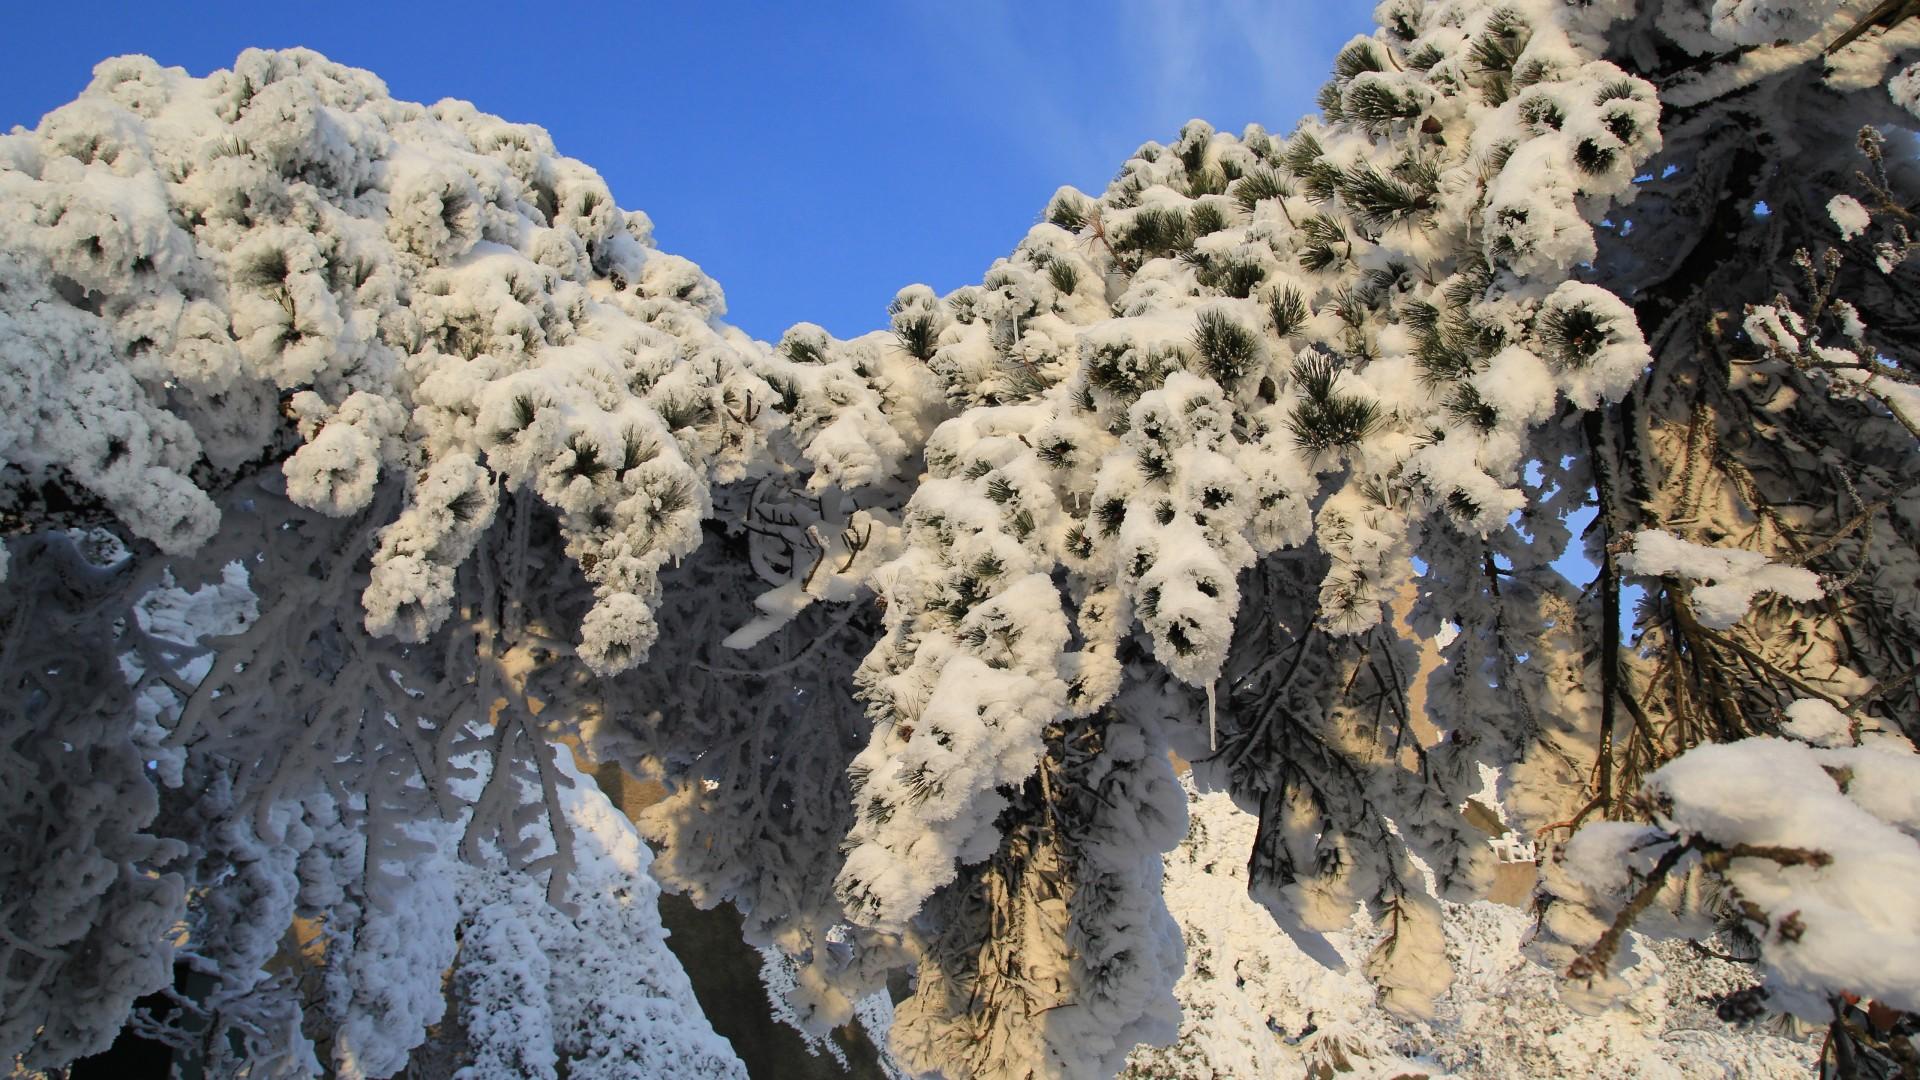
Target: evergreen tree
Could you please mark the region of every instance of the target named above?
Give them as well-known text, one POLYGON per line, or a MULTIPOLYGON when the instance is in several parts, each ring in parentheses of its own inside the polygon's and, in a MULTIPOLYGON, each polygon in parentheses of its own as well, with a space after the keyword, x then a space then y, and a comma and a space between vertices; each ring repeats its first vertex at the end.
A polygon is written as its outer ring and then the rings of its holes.
POLYGON ((1920 707, 1920 392, 1912 379, 1912 148, 1920 27, 1899 21, 1827 51, 1865 4, 1387 0, 1291 135, 1189 124, 1171 145, 1145 144, 1099 197, 1063 188, 1011 256, 951 295, 903 289, 887 329, 845 342, 803 323, 769 346, 726 326, 720 289, 532 127, 390 100, 376 79, 304 52, 252 53, 204 81, 133 58, 106 62, 83 97, 0 146, 0 501, 12 538, 6 591, 0 1053, 41 1069, 100 1048, 180 961, 216 981, 180 1008, 266 1069, 389 1075, 438 1018, 448 968, 477 1057, 512 1075, 632 1067, 620 1053, 727 1068, 702 1032, 651 1020, 685 995, 669 974, 624 999, 597 991, 633 973, 579 962, 581 927, 632 927, 650 971, 644 859, 581 786, 567 748, 668 782, 672 795, 641 820, 667 885, 748 911, 750 936, 796 957, 802 1020, 831 1026, 900 966, 916 974, 891 1040, 906 1067, 953 1076, 1110 1076, 1136 1043, 1174 1038, 1182 947, 1160 887, 1187 810, 1167 749, 1256 818, 1246 885, 1309 955, 1363 910, 1380 932, 1363 964, 1389 1011, 1419 1020, 1447 988, 1445 903, 1485 892, 1494 855, 1461 811, 1491 769, 1514 824, 1548 841, 1538 954, 1598 1001, 1615 989, 1630 930, 1719 936, 1760 978, 1743 1003, 1829 1025, 1823 1067, 1846 1076, 1911 1068, 1920 995, 1920 817, 1912 805, 1920 707), (269 964, 296 916, 325 925, 324 1000, 304 1009, 269 964), (1413 690, 1422 640, 1444 642, 1419 715, 1413 690), (1556 568, 1575 543, 1597 573, 1577 583, 1556 568))

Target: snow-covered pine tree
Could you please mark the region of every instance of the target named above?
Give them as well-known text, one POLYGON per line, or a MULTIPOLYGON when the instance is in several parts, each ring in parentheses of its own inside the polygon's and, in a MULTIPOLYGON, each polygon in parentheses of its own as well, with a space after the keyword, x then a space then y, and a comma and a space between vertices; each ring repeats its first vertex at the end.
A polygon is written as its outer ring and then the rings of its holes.
MULTIPOLYGON (((518 885, 495 897, 455 874, 453 858, 533 875, 557 908, 641 942, 625 959, 581 958, 519 973, 562 1003, 546 1056, 580 1069, 739 1068, 702 1022, 660 936, 642 856, 614 860, 631 881, 578 881, 587 830, 564 739, 593 714, 593 673, 628 669, 652 641, 658 568, 699 544, 711 480, 738 477, 764 444, 753 421, 772 392, 743 366, 753 345, 714 321, 721 295, 690 263, 651 250, 645 217, 618 211, 596 175, 555 153, 544 135, 447 102, 432 109, 391 100, 374 77, 301 52, 253 53, 204 81, 136 58, 104 63, 87 94, 0 149, 5 488, 13 558, 6 602, 6 935, 0 939, 0 1054, 33 1070, 106 1047, 139 996, 173 985, 176 964, 212 988, 177 992, 171 1023, 185 1041, 231 1049, 260 1074, 307 1075, 318 1049, 337 1075, 391 1075, 448 1009, 444 992, 500 993, 496 977, 462 974, 514 942, 567 940, 500 909, 518 885), (294 918, 320 928, 324 993, 303 1002, 277 954, 294 918), (149 608, 172 581, 222 590, 161 628, 149 608), (493 953, 455 949, 470 929, 492 942, 493 953)), ((477 1054, 487 1033, 464 1024, 477 1054)))
POLYGON ((552 1046, 466 1025, 502 1069, 578 1066, 616 1042, 569 1043, 587 994, 521 952, 566 947, 504 884, 454 904, 447 851, 533 873, 559 910, 584 912, 619 890, 581 868, 566 740, 674 786, 645 822, 669 885, 750 907, 752 933, 802 958, 803 1017, 826 1025, 902 961, 918 972, 892 1038, 903 1063, 952 1076, 1110 1075, 1137 1041, 1173 1037, 1180 942, 1160 896, 1160 862, 1186 815, 1167 746, 1258 818, 1248 886, 1311 953, 1362 904, 1386 931, 1365 964, 1390 1009, 1418 1018, 1448 982, 1439 900, 1484 889, 1491 855, 1458 810, 1490 766, 1513 818, 1556 839, 1591 822, 1549 874, 1544 953, 1602 992, 1628 924, 1728 933, 1757 954, 1772 1003, 1826 1022, 1839 1068, 1907 1052, 1918 927, 1910 889, 1859 881, 1864 857, 1912 870, 1916 618, 1909 143, 1920 31, 1903 22, 1822 54, 1866 5, 1388 1, 1377 32, 1340 50, 1320 111, 1286 137, 1189 125, 1172 145, 1146 144, 1098 198, 1063 189, 1013 256, 955 294, 902 290, 888 330, 845 342, 803 325, 768 347, 724 326, 719 290, 543 136, 459 106, 394 103, 375 79, 301 52, 252 54, 203 81, 138 60, 109 61, 80 100, 0 143, 0 439, 12 560, 6 603, 7 888, 0 1051, 40 1068, 101 1046, 180 958, 217 984, 182 1009, 294 1074, 321 1041, 343 1074, 392 1072, 437 1016, 440 969, 469 1004, 522 997, 552 1046), (295 914, 326 925, 326 1002, 302 1017, 263 966, 295 914), (1805 796, 1764 821, 1731 814, 1710 752, 1742 753, 1805 796), (182 638, 152 630, 167 576, 221 588, 182 638), (1448 640, 1421 718, 1408 707, 1415 638, 1448 640), (72 540, 63 527, 106 527, 131 553, 93 559, 72 540), (1590 585, 1554 569, 1583 510, 1590 585), (1410 627, 1385 613, 1406 586, 1421 594, 1410 627))
MULTIPOLYGON (((1661 813, 1634 794, 1663 763, 1702 743, 1796 734, 1791 711, 1827 707, 1849 718, 1824 730, 1857 743, 1885 731, 1910 753, 1916 682, 1914 385, 1908 371, 1909 141, 1889 153, 1874 130, 1910 131, 1905 74, 1886 78, 1920 38, 1906 23, 1822 55, 1858 11, 1740 5, 1387 4, 1377 33, 1342 49, 1321 112, 1282 141, 1256 129, 1237 139, 1193 123, 1172 146, 1146 145, 1098 199, 1064 189, 1013 257, 936 307, 922 289, 901 294, 894 318, 904 347, 926 357, 963 413, 933 433, 923 480, 905 511, 906 547, 872 577, 890 629, 861 672, 876 735, 854 766, 860 817, 841 887, 853 918, 906 930, 925 898, 963 889, 1000 909, 984 926, 1034 926, 1009 855, 1071 883, 1073 858, 1031 856, 1030 822, 1078 833, 1060 796, 1027 793, 1064 760, 1047 738, 1063 714, 1156 729, 1260 818, 1249 884, 1302 939, 1346 925, 1357 902, 1390 928, 1367 962, 1388 1006, 1418 1017, 1447 980, 1436 898, 1483 890, 1492 856, 1458 811, 1491 766, 1519 823, 1557 840, 1588 822, 1661 813), (1406 711, 1413 649, 1383 609, 1406 586, 1421 592, 1411 634, 1450 639, 1426 701, 1437 739, 1406 711), (1594 580, 1578 586, 1556 569, 1580 511, 1594 580)), ((1072 976, 1074 890, 1056 883, 1058 963, 1039 963, 1029 938, 1011 980, 994 944, 934 943, 920 986, 972 978, 968 1003, 1025 1033, 991 1038, 904 1007, 896 1037, 931 1028, 973 1075, 1023 1075, 1043 1047, 1092 1058, 1106 1043, 1056 1017, 1089 1015, 1122 1040, 1158 1015, 1147 974, 1120 996, 1103 979, 1072 976)), ((1718 882, 1709 911, 1733 935, 1796 937, 1812 916, 1778 883, 1762 904, 1743 852, 1772 843, 1695 815, 1632 867, 1613 845, 1592 862, 1613 874, 1549 915, 1548 931, 1587 948, 1568 973, 1598 983, 1618 936, 1647 903, 1627 886, 1689 868, 1718 882)), ((1897 1017, 1916 1004, 1911 964, 1884 962, 1919 941, 1903 869, 1887 885, 1829 884, 1824 961, 1762 958, 1775 1003, 1831 1028, 1835 1059, 1883 1036, 1847 1019, 1852 994, 1897 1017)), ((1910 866, 1917 822, 1883 763, 1805 849, 1842 848, 1838 821, 1881 821, 1848 849, 1910 866)), ((1132 964, 1159 952, 1152 921, 1122 909, 1132 964)), ((1790 877, 1820 858, 1773 866, 1790 877)))

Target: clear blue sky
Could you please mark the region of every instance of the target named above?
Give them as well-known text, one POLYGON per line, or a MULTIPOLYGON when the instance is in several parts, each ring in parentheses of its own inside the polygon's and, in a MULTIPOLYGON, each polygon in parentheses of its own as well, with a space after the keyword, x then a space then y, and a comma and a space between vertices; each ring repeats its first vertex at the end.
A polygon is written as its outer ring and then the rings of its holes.
POLYGON ((1372 0, 1285 4, 1242 0, 1116 0, 1106 3, 951 2, 765 4, 640 2, 587 7, 561 3, 373 4, 251 1, 247 3, 38 3, 17 11, 0 46, 0 128, 27 125, 80 91, 100 58, 141 52, 199 75, 228 65, 242 48, 304 45, 381 75, 397 98, 467 98, 486 111, 549 128, 560 150, 599 169, 622 206, 649 212, 662 247, 698 261, 728 292, 730 320, 764 339, 805 318, 844 336, 884 326, 886 303, 900 286, 922 280, 942 292, 977 280, 994 258, 1008 253, 1061 183, 1097 192, 1141 141, 1170 139, 1189 116, 1235 131, 1254 121, 1283 134, 1307 110, 1341 43, 1368 28, 1372 0))

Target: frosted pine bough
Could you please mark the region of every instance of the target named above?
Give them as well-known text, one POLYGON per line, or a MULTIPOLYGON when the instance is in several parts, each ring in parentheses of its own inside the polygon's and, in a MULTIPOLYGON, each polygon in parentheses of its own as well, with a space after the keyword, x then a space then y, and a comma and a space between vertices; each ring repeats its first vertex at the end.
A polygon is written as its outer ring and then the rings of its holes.
POLYGON ((1221 793, 1189 794, 1189 836, 1166 858, 1166 900, 1185 930, 1189 962, 1175 991, 1182 1005, 1181 1036, 1167 1047, 1137 1047, 1121 1075, 1129 1080, 1209 1080, 1249 1076, 1347 1075, 1356 1077, 1465 1076, 1526 1080, 1547 1075, 1612 1080, 1711 1076, 1784 1077, 1808 1075, 1815 1049, 1804 1040, 1725 1024, 1715 1016, 1715 1000, 1752 984, 1746 966, 1699 955, 1683 942, 1637 942, 1644 955, 1624 976, 1620 996, 1605 1011, 1574 1008, 1581 986, 1525 959, 1519 945, 1533 929, 1530 913, 1487 901, 1441 904, 1446 954, 1457 974, 1425 1020, 1382 1011, 1359 965, 1386 928, 1366 922, 1330 935, 1328 944, 1349 966, 1332 967, 1272 930, 1271 915, 1246 895, 1245 851, 1258 824, 1221 793))
POLYGON ((103 66, 89 95, 7 145, 7 251, 22 263, 7 301, 21 311, 59 302, 63 315, 9 320, 26 341, 10 354, 9 386, 22 395, 7 438, 9 464, 33 478, 60 473, 138 537, 172 553, 191 550, 214 534, 219 518, 209 494, 187 474, 198 465, 214 485, 264 454, 281 454, 289 498, 335 517, 367 509, 384 474, 409 488, 403 513, 382 531, 365 599, 369 632, 419 642, 448 616, 455 574, 497 509, 496 480, 533 494, 562 519, 570 556, 592 576, 598 602, 581 626, 581 658, 601 674, 625 669, 651 645, 659 566, 697 545, 710 480, 739 478, 765 434, 744 416, 771 392, 745 368, 752 343, 710 320, 725 309, 718 287, 686 261, 651 251, 648 219, 619 210, 595 173, 555 154, 544 133, 448 102, 433 110, 391 101, 373 77, 295 52, 246 54, 234 70, 198 82, 134 57, 103 66))
MULTIPOLYGON (((417 844, 392 822, 426 814, 467 823, 459 847, 534 870, 563 905, 576 860, 568 835, 556 738, 675 783, 674 799, 643 819, 669 886, 751 908, 749 933, 800 958, 798 1015, 829 1025, 902 963, 918 972, 893 1034, 903 1064, 958 1075, 1112 1073, 1136 1041, 1172 1038, 1179 943, 1160 897, 1159 855, 1179 839, 1184 801, 1163 751, 1170 744, 1259 819, 1247 884, 1311 953, 1362 904, 1387 932, 1363 963, 1391 1009, 1419 1018, 1448 987, 1440 901, 1484 890, 1493 857, 1459 810, 1485 764, 1503 770, 1506 808, 1526 830, 1638 816, 1696 743, 1820 733, 1911 742, 1915 637, 1912 419, 1899 298, 1908 248, 1900 168, 1853 147, 1860 123, 1897 124, 1911 25, 1862 38, 1824 67, 1814 58, 1853 10, 1388 3, 1378 33, 1342 49, 1317 119, 1283 138, 1189 126, 1172 146, 1146 145, 1100 198, 1064 190, 1013 256, 956 294, 903 290, 888 331, 845 343, 803 325, 769 348, 726 328, 714 283, 647 245, 646 227, 532 128, 389 101, 373 79, 304 54, 253 54, 206 82, 118 60, 82 101, 4 143, 6 391, 22 395, 3 438, 21 598, 77 577, 109 599, 75 606, 72 655, 124 652, 113 618, 163 563, 96 576, 39 538, 49 526, 105 522, 187 564, 260 557, 261 619, 187 679, 139 640, 141 713, 55 685, 8 719, 44 776, 73 771, 41 733, 50 715, 77 717, 117 770, 80 771, 63 807, 21 793, 9 822, 111 821, 47 848, 160 875, 76 875, 18 892, 61 919, 10 930, 9 987, 84 968, 68 945, 110 924, 125 969, 79 1011, 47 995, 9 994, 5 1047, 54 1064, 110 1037, 133 994, 168 978, 161 926, 186 912, 200 937, 290 917, 222 906, 228 849, 197 837, 201 816, 252 822, 270 854, 243 860, 270 880, 333 849, 274 816, 339 817, 337 865, 404 868, 417 844), (231 783, 230 806, 157 806, 141 761, 166 759, 183 793, 231 783), (1414 641, 1456 628, 1425 691, 1436 742, 1413 724, 1414 641), (1577 589, 1550 567, 1586 503, 1597 581, 1577 589), (1616 637, 1628 574, 1646 591, 1632 648, 1616 637), (311 741, 287 750, 277 711, 306 700, 311 741), (1788 136, 1814 166, 1784 176, 1762 168, 1788 136), (1384 608, 1406 586, 1420 592, 1410 635, 1384 608), (1654 534, 1689 558, 1658 560, 1633 538, 1654 534)), ((1543 950, 1605 991, 1615 928, 1648 915, 1645 888, 1684 874, 1710 888, 1691 921, 1761 955, 1775 1002, 1821 1022, 1867 986, 1898 1010, 1900 989, 1772 954, 1791 913, 1739 898, 1768 889, 1711 823, 1653 819, 1680 857, 1555 892, 1543 950)), ((250 993, 265 948, 216 962, 257 1059, 298 1044, 282 996, 250 993)), ((342 979, 381 984, 353 926, 393 907, 376 884, 295 904, 336 916, 342 979)), ((330 1006, 335 1068, 379 1073, 393 1057, 354 1057, 355 993, 330 1006)), ((1891 851, 1913 841, 1903 810, 1874 804, 1891 851)))

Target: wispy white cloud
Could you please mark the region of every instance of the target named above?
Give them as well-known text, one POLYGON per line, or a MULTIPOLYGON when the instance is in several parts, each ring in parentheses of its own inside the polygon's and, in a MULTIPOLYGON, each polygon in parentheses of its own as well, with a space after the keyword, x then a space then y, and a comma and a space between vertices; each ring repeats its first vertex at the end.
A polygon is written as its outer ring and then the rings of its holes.
POLYGON ((1045 14, 1036 17, 1034 6, 1012 0, 979 0, 964 4, 910 5, 919 17, 931 64, 943 77, 975 85, 972 93, 984 110, 1000 103, 1009 107, 985 121, 998 126, 1007 139, 1040 166, 1071 176, 1075 165, 1097 154, 1099 117, 1076 105, 1072 82, 1065 77, 1057 50, 1074 42, 1061 40, 1045 14))
POLYGON ((967 4, 913 5, 932 67, 942 77, 971 85, 983 111, 982 122, 1003 124, 1008 146, 1045 171, 1085 185, 1102 182, 1125 155, 1146 139, 1169 140, 1187 119, 1201 117, 1229 130, 1254 121, 1285 132, 1307 110, 1340 41, 1366 28, 1368 7, 1363 1, 1313 7, 1248 0, 1119 0, 1092 6, 1031 4, 1009 0, 976 0, 967 4))
POLYGON ((1164 120, 1192 108, 1192 104, 1209 96, 1213 70, 1206 62, 1214 15, 1209 5, 1188 0, 1130 0, 1122 5, 1131 15, 1120 22, 1123 33, 1131 31, 1131 45, 1146 53, 1153 81, 1147 104, 1151 116, 1164 120))
POLYGON ((1328 73, 1332 44, 1367 28, 1366 9, 1357 4, 1306 7, 1261 0, 1128 0, 1136 16, 1123 22, 1138 37, 1138 47, 1155 53, 1158 78, 1150 111, 1163 124, 1175 124, 1197 115, 1225 122, 1257 121, 1284 129, 1311 107, 1313 94, 1328 73), (1230 117, 1218 113, 1223 106, 1237 115, 1230 117))

